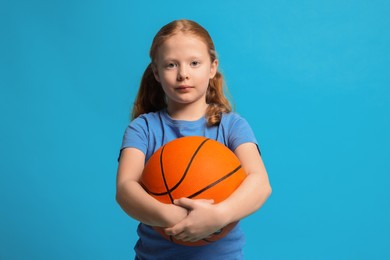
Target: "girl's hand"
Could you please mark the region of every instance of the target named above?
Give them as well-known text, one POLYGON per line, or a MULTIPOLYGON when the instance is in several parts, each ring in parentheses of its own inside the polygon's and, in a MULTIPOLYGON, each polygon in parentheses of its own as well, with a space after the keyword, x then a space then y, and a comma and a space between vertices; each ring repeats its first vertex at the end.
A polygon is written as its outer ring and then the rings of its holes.
POLYGON ((223 212, 217 207, 219 206, 213 204, 213 200, 194 200, 186 198, 180 198, 182 199, 175 200, 175 204, 184 208, 188 210, 188 215, 181 221, 172 227, 165 229, 166 234, 174 236, 178 240, 194 242, 210 236, 210 235, 219 230, 223 227, 229 223, 225 223, 226 219, 223 212))

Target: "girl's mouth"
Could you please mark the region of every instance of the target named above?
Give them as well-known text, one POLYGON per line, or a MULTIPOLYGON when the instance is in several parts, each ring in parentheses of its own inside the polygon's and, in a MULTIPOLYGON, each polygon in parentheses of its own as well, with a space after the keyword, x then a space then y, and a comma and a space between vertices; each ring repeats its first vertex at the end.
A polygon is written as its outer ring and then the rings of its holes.
POLYGON ((193 88, 193 87, 185 85, 181 85, 181 86, 176 87, 178 88, 174 88, 178 91, 182 92, 186 92, 193 88))

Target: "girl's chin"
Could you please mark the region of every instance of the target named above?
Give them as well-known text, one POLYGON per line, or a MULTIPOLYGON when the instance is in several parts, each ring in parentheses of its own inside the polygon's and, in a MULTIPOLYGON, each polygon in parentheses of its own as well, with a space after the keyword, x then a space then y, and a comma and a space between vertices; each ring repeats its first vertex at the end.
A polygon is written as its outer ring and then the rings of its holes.
POLYGON ((172 99, 168 100, 168 105, 171 106, 176 107, 180 107, 188 105, 198 105, 203 106, 201 105, 207 106, 206 100, 204 99, 193 99, 195 98, 189 99, 191 98, 186 99, 184 98, 180 99, 176 98, 178 99, 172 99))

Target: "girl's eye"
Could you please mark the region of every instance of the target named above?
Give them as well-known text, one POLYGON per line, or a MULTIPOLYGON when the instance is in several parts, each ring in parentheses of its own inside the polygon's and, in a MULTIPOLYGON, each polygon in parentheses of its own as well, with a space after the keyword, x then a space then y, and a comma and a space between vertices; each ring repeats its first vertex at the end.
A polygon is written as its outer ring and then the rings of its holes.
POLYGON ((199 66, 200 62, 198 61, 192 61, 191 64, 191 66, 195 67, 199 66))
POLYGON ((175 68, 176 66, 176 64, 174 63, 168 63, 166 66, 166 68, 170 69, 171 68, 175 68))

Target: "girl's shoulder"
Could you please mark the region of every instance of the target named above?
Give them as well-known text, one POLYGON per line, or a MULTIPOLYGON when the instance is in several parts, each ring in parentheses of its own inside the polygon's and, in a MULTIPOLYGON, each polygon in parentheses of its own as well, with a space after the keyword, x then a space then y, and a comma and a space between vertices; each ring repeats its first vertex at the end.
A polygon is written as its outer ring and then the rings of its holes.
POLYGON ((221 121, 221 128, 223 133, 227 140, 228 147, 233 151, 240 145, 247 142, 251 142, 257 145, 258 143, 254 133, 252 129, 247 120, 238 114, 233 112, 223 114, 221 121))
POLYGON ((235 112, 231 112, 227 113, 224 113, 222 116, 220 125, 221 125, 223 129, 229 133, 229 135, 242 135, 244 134, 253 135, 252 129, 250 125, 246 119, 237 113, 235 112))
POLYGON ((154 112, 151 112, 142 114, 135 118, 130 122, 130 125, 148 125, 153 124, 160 121, 161 119, 161 115, 162 111, 158 111, 154 112))
POLYGON ((230 112, 228 113, 223 113, 222 116, 221 120, 221 124, 227 126, 232 126, 238 123, 247 123, 247 121, 241 116, 238 113, 234 112, 230 112))
POLYGON ((163 111, 164 110, 160 110, 155 112, 151 112, 145 113, 140 115, 136 118, 133 120, 155 120, 160 118, 161 114, 163 111))
POLYGON ((236 112, 231 111, 231 112, 226 113, 222 113, 222 117, 230 120, 233 119, 237 119, 242 117, 236 112))

